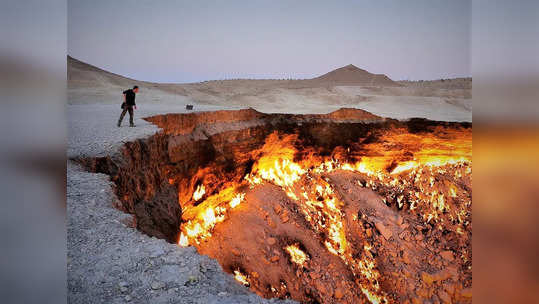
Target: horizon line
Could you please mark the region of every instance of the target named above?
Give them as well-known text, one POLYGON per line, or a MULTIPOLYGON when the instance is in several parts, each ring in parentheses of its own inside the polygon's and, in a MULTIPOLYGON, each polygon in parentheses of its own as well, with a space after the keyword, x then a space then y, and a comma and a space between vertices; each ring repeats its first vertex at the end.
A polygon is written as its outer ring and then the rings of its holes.
POLYGON ((218 81, 250 80, 262 80, 285 81, 292 81, 311 80, 324 75, 335 70, 346 67, 350 65, 374 75, 383 75, 387 77, 391 80, 395 82, 403 82, 407 81, 410 82, 433 81, 447 80, 464 79, 473 79, 472 75, 466 76, 461 76, 450 78, 422 79, 410 80, 412 79, 403 79, 395 80, 391 78, 385 74, 380 74, 372 73, 365 69, 359 67, 354 64, 349 64, 336 68, 325 73, 321 75, 310 78, 234 78, 214 79, 210 79, 191 82, 159 82, 144 80, 136 79, 120 74, 110 71, 106 69, 87 62, 76 58, 68 54, 67 55, 66 59, 71 58, 85 64, 98 69, 130 80, 139 82, 143 82, 155 84, 195 84, 207 82, 218 81))

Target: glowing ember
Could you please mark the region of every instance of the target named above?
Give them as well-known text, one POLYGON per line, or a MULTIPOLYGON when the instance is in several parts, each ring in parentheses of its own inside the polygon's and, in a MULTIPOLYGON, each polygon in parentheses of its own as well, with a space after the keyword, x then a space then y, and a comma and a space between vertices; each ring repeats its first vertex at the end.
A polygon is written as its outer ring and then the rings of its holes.
POLYGON ((291 245, 289 245, 284 248, 289 254, 292 261, 297 264, 299 265, 303 265, 306 261, 308 258, 305 252, 304 252, 295 244, 291 245))
POLYGON ((205 193, 205 186, 201 184, 202 185, 199 185, 193 194, 193 200, 196 201, 200 200, 203 196, 205 193))
POLYGON ((409 162, 404 162, 398 165, 391 173, 392 174, 398 174, 402 172, 410 170, 410 169, 418 167, 419 164, 417 162, 413 161, 407 161, 409 162))
POLYGON ((234 270, 234 277, 237 281, 246 286, 249 286, 248 278, 238 270, 234 270))
POLYGON ((228 211, 227 207, 234 208, 240 204, 244 199, 245 193, 236 193, 234 186, 222 190, 217 194, 210 196, 200 204, 194 208, 185 210, 183 216, 186 221, 182 226, 182 235, 186 235, 190 244, 199 244, 201 240, 203 240, 211 236, 211 232, 215 225, 225 220, 228 211))
POLYGON ((187 247, 189 244, 189 242, 187 236, 182 233, 184 232, 182 232, 179 239, 178 244, 183 247, 187 247))
POLYGON ((243 193, 236 195, 230 202, 229 204, 231 208, 235 208, 237 206, 244 200, 245 194, 243 193))

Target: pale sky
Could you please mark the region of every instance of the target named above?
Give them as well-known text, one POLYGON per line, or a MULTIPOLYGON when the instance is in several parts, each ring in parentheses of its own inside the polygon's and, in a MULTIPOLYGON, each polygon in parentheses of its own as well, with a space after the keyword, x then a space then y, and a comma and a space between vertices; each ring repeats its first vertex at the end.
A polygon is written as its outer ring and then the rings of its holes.
POLYGON ((96 66, 134 79, 158 82, 192 82, 217 79, 242 78, 311 78, 351 63, 370 72, 385 74, 395 80, 470 77, 470 37, 471 1, 455 0, 365 1, 188 1, 68 0, 68 55, 96 66))

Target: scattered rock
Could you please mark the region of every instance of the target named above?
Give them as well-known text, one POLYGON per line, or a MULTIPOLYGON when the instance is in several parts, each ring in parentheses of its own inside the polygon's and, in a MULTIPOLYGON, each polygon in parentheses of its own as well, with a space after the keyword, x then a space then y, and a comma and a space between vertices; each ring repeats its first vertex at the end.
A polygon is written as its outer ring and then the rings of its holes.
POLYGON ((443 291, 439 291, 438 294, 438 296, 443 303, 451 303, 451 298, 447 293, 443 291))
POLYGON ((199 265, 199 269, 201 273, 206 273, 208 269, 208 266, 204 263, 200 263, 199 265))
POLYGON ((450 266, 445 269, 445 271, 449 277, 453 277, 454 279, 458 279, 458 269, 456 267, 450 266))
POLYGON ((180 285, 184 285, 188 280, 187 272, 185 268, 183 268, 178 265, 162 265, 159 269, 155 278, 157 281, 165 283, 176 283, 180 285))
MULTIPOLYGON (((422 298, 428 298, 429 294, 428 290, 424 288, 421 288, 416 291, 417 295, 418 295, 422 298)), ((425 303, 424 301, 423 303, 425 303)))
POLYGON ((444 286, 445 287, 445 291, 449 293, 451 295, 453 295, 455 290, 454 284, 450 283, 449 283, 444 286))
POLYGON ((449 261, 453 261, 454 260, 454 256, 452 251, 450 251, 446 250, 448 251, 443 251, 440 253, 440 257, 441 255, 445 260, 449 261))
POLYGON ((132 299, 133 298, 129 295, 126 295, 124 298, 126 302, 130 302, 132 299))
POLYGON ((276 243, 276 239, 272 237, 271 237, 267 239, 267 243, 270 245, 274 245, 276 243))
POLYGON ((132 228, 136 228, 136 223, 135 218, 131 215, 122 215, 122 217, 120 219, 120 223, 121 223, 127 227, 132 228))
POLYGON ((120 287, 120 292, 122 293, 126 293, 128 290, 128 288, 126 287, 120 287))
POLYGON ((127 282, 123 281, 122 281, 118 283, 119 287, 128 287, 129 285, 127 282))
POLYGON ((321 294, 327 294, 327 290, 325 284, 322 282, 318 280, 316 281, 315 282, 316 287, 321 294))
POLYGON ((472 298, 472 288, 466 288, 461 290, 461 295, 464 297, 468 298, 472 298))
POLYGON ((444 280, 451 277, 451 272, 446 270, 442 270, 433 274, 425 273, 427 272, 422 272, 422 280, 428 284, 430 285, 431 284, 436 281, 439 281, 444 280))
POLYGON ((388 239, 391 238, 392 234, 391 230, 384 226, 382 222, 377 222, 376 221, 375 226, 377 229, 383 236, 386 240, 390 240, 388 239))
POLYGON ((161 289, 165 287, 165 284, 163 282, 155 281, 151 283, 151 287, 153 290, 157 290, 161 289))
POLYGON ((404 240, 407 233, 406 231, 402 231, 399 235, 399 238, 404 240))
POLYGON ((149 255, 151 258, 155 258, 160 256, 164 254, 165 254, 165 252, 161 246, 157 245, 154 245, 149 248, 149 255))
POLYGON ((366 231, 367 238, 368 236, 369 238, 372 236, 372 232, 371 228, 367 228, 366 231))
POLYGON ((341 299, 344 295, 343 291, 339 288, 337 288, 334 293, 335 298, 340 299, 341 299))
POLYGON ((397 215, 397 217, 396 221, 397 225, 401 226, 403 223, 403 217, 401 215, 397 215))

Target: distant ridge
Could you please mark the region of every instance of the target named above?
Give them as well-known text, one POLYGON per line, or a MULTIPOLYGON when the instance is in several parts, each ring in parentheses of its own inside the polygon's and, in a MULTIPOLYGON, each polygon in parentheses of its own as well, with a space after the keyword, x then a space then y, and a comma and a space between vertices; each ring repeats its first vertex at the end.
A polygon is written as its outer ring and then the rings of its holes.
POLYGON ((354 65, 350 64, 349 65, 336 69, 323 75, 316 78, 310 79, 313 81, 326 83, 330 84, 341 85, 352 85, 375 86, 401 86, 400 84, 392 80, 384 74, 374 74, 367 71, 359 68, 354 65))
MULTIPOLYGON (((155 85, 159 86, 165 84, 160 84, 132 79, 113 73, 107 71, 76 59, 67 55, 67 71, 68 81, 71 87, 92 87, 106 85, 110 84, 119 86, 146 85, 155 85)), ((297 82, 314 86, 327 85, 350 85, 373 86, 401 86, 403 85, 392 80, 384 74, 374 74, 350 64, 349 65, 336 69, 316 78, 300 80, 297 82)), ((183 85, 179 83, 175 85, 183 85)))
POLYGON ((121 75, 110 72, 89 64, 76 59, 68 55, 67 58, 67 78, 69 86, 73 88, 78 87, 96 87, 112 85, 116 85, 120 87, 150 84, 149 82, 135 80, 121 75))

